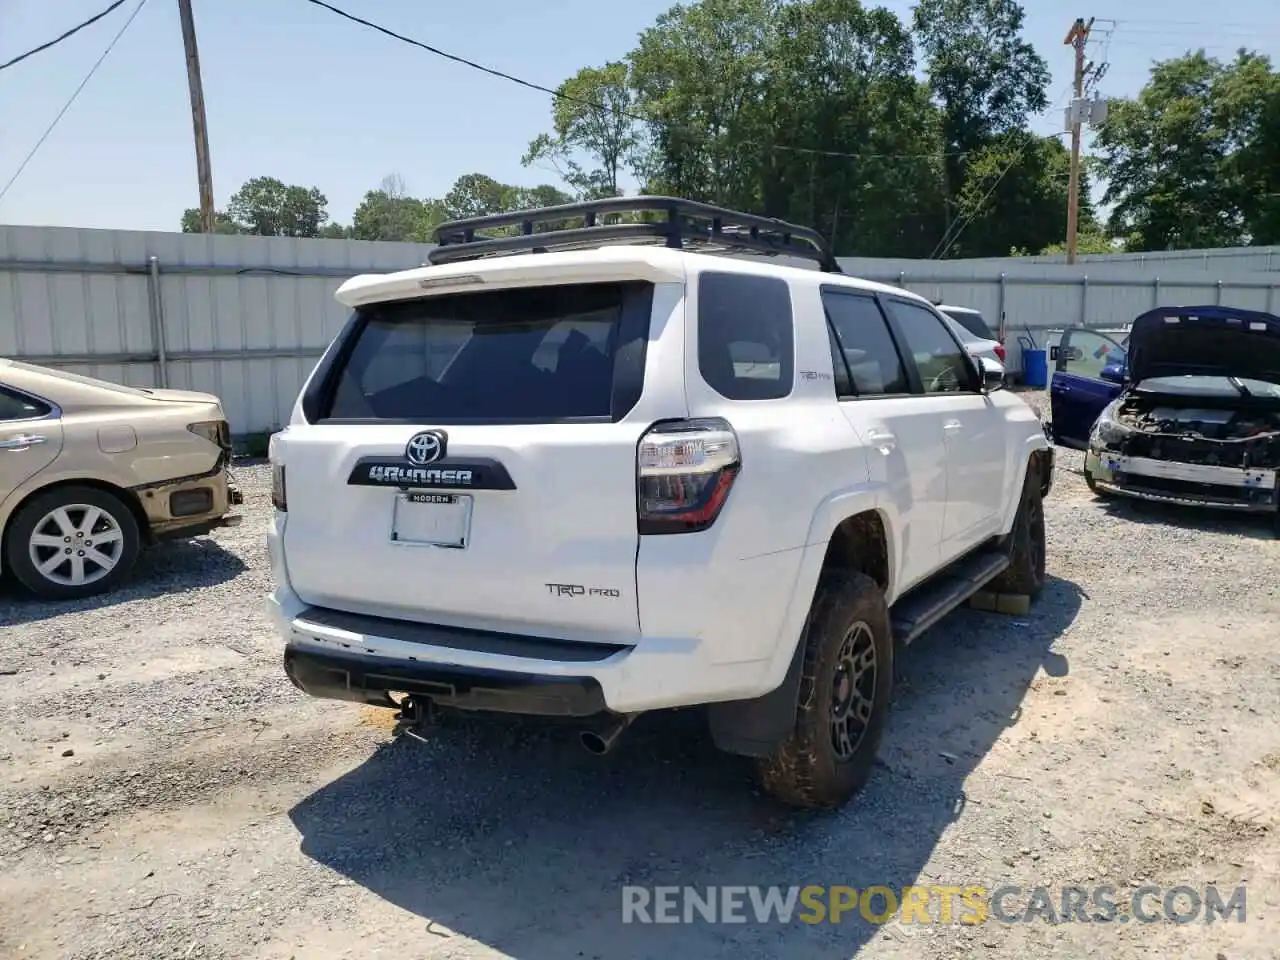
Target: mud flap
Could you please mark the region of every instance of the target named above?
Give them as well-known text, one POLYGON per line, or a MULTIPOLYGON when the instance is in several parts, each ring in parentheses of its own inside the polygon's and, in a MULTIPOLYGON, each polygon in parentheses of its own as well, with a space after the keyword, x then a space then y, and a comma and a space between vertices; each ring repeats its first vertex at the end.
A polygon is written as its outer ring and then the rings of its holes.
POLYGON ((768 757, 792 734, 796 722, 797 704, 804 659, 804 643, 799 641, 783 683, 774 690, 757 698, 709 704, 708 720, 713 741, 717 749, 727 753, 756 758, 768 757))

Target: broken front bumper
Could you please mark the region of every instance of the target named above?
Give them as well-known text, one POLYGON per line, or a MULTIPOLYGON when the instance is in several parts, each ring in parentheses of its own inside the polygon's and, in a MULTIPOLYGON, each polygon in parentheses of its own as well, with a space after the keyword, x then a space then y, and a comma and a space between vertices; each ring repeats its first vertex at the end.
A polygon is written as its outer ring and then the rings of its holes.
POLYGON ((1086 453, 1085 470, 1098 488, 1106 492, 1142 499, 1198 506, 1210 506, 1249 512, 1274 512, 1280 509, 1279 470, 1212 466, 1121 455, 1104 450, 1091 449, 1086 453))

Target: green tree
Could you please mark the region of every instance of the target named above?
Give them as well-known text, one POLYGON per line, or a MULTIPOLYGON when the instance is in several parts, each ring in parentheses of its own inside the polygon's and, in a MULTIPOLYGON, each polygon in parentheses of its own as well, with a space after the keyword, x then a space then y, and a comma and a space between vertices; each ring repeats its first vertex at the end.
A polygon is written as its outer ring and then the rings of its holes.
POLYGON ((637 108, 635 91, 629 83, 628 66, 621 62, 611 62, 600 68, 586 67, 559 86, 553 106, 553 132, 541 134, 531 142, 522 162, 527 167, 542 160, 551 163, 564 181, 583 197, 606 197, 620 195, 619 181, 623 172, 634 165, 641 142, 634 117, 637 108))
POLYGON ((649 131, 652 153, 642 168, 652 191, 750 209, 760 209, 761 162, 768 151, 761 149, 773 140, 768 102, 771 55, 776 45, 778 0, 703 0, 662 13, 654 25, 641 33, 638 45, 629 58, 638 108, 653 121, 649 131))
POLYGON ((941 183, 939 124, 927 90, 915 79, 913 47, 909 31, 891 11, 866 8, 858 0, 705 0, 668 11, 642 37, 631 59, 638 106, 653 119, 648 188, 817 226, 840 252, 925 254, 940 234, 941 183))
POLYGON ((1272 69, 1270 58, 1252 53, 1240 53, 1233 64, 1224 71, 1214 93, 1223 122, 1234 138, 1226 172, 1234 186, 1246 237, 1251 245, 1268 245, 1280 243, 1280 72, 1272 69))
MULTIPOLYGON (((1087 230, 1077 232, 1077 254, 1084 255, 1110 254, 1125 252, 1124 244, 1108 236, 1100 226, 1093 225, 1087 230)), ((1065 240, 1048 246, 1039 251, 1041 255, 1066 255, 1067 245, 1065 240)), ((1020 255, 1016 249, 1011 255, 1020 255)))
MULTIPOLYGON (((214 234, 236 234, 244 232, 225 212, 215 211, 214 218, 214 234)), ((181 232, 186 233, 202 233, 200 210, 196 208, 189 208, 184 211, 181 221, 181 232)))
POLYGON ((351 231, 353 238, 367 240, 406 241, 414 238, 426 213, 425 203, 408 195, 403 180, 397 175, 386 176, 378 189, 368 191, 354 212, 351 231))
MULTIPOLYGON (((537 207, 553 206, 572 202, 573 198, 558 188, 548 185, 525 187, 502 183, 484 174, 472 173, 460 176, 442 199, 423 201, 423 214, 412 239, 422 242, 433 242, 434 231, 442 222, 510 212, 537 207)), ((518 231, 514 228, 499 231, 494 235, 510 234, 518 231)))
POLYGON ((323 239, 354 239, 352 228, 334 222, 330 222, 320 229, 318 236, 323 239))
POLYGON ((286 184, 276 178, 258 177, 247 181, 232 197, 228 205, 227 213, 243 232, 266 236, 316 237, 328 219, 326 198, 318 189, 286 184))
POLYGON ((779 8, 766 92, 770 140, 798 149, 775 149, 767 141, 752 148, 759 154, 761 210, 817 227, 840 252, 852 254, 888 251, 901 255, 925 255, 936 239, 941 196, 940 131, 927 91, 915 78, 912 39, 904 24, 889 10, 864 8, 857 0, 808 0, 779 8))
POLYGON ((448 219, 462 219, 506 212, 513 209, 513 188, 483 174, 470 172, 459 177, 441 201, 448 219))
POLYGON ((1274 188, 1280 184, 1280 80, 1267 58, 1243 51, 1228 65, 1199 51, 1155 64, 1137 99, 1112 101, 1108 121, 1099 130, 1096 145, 1107 184, 1105 200, 1113 205, 1109 231, 1125 237, 1131 250, 1191 249, 1280 240, 1280 204, 1275 203, 1274 188))
MULTIPOLYGON (((966 177, 956 204, 956 216, 944 246, 952 257, 1006 256, 1011 247, 1027 250, 1041 250, 1066 237, 1070 152, 1057 140, 1019 130, 1008 133, 969 156, 966 177)), ((1087 234, 1096 230, 1087 171, 1081 171, 1078 234, 1087 234)))
POLYGON ((959 208, 970 174, 972 155, 994 147, 998 137, 1026 129, 1027 119, 1048 107, 1047 87, 1051 76, 1046 62, 1022 36, 1025 14, 1017 0, 919 0, 913 11, 914 32, 919 43, 931 92, 941 111, 947 190, 949 219, 963 215, 959 208))

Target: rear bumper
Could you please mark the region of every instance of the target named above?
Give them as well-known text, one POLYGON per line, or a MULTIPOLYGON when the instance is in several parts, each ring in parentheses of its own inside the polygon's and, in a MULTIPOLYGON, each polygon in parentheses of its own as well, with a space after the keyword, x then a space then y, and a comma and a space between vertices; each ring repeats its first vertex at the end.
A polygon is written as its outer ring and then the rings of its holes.
POLYGON ((389 692, 416 693, 459 708, 550 716, 588 716, 605 711, 625 713, 749 698, 768 692, 769 661, 713 663, 704 642, 693 638, 645 638, 636 646, 581 643, 474 630, 462 630, 314 608, 302 603, 288 587, 279 587, 268 597, 268 608, 285 643, 284 666, 295 686, 311 696, 390 706, 389 692))
POLYGON ((1086 453, 1085 470, 1101 490, 1138 499, 1194 506, 1203 506, 1257 513, 1276 512, 1280 507, 1280 471, 1273 469, 1240 469, 1125 456, 1092 449, 1086 453))
POLYGON ((155 541, 200 535, 221 527, 236 526, 241 522, 242 516, 230 512, 232 506, 243 504, 243 494, 233 483, 225 466, 221 464, 212 471, 206 474, 146 485, 134 489, 148 518, 150 534, 155 541))
POLYGON ((284 655, 285 671, 295 686, 310 696, 384 706, 395 706, 388 693, 393 692, 425 696, 442 705, 468 709, 541 716, 589 717, 607 710, 600 684, 592 677, 548 676, 380 658, 288 646, 284 655))

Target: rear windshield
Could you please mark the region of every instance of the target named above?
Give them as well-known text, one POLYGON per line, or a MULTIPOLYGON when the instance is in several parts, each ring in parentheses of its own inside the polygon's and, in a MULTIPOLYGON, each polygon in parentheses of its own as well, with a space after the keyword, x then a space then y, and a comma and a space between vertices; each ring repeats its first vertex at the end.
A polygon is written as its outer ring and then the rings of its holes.
POLYGON ((976 337, 988 340, 996 339, 980 314, 968 311, 952 310, 941 307, 941 311, 959 324, 976 337))
POLYGON ((524 288, 460 294, 381 304, 361 309, 327 382, 328 403, 322 403, 318 419, 441 423, 474 421, 539 422, 620 417, 638 400, 652 286, 644 283, 600 283, 524 288))

